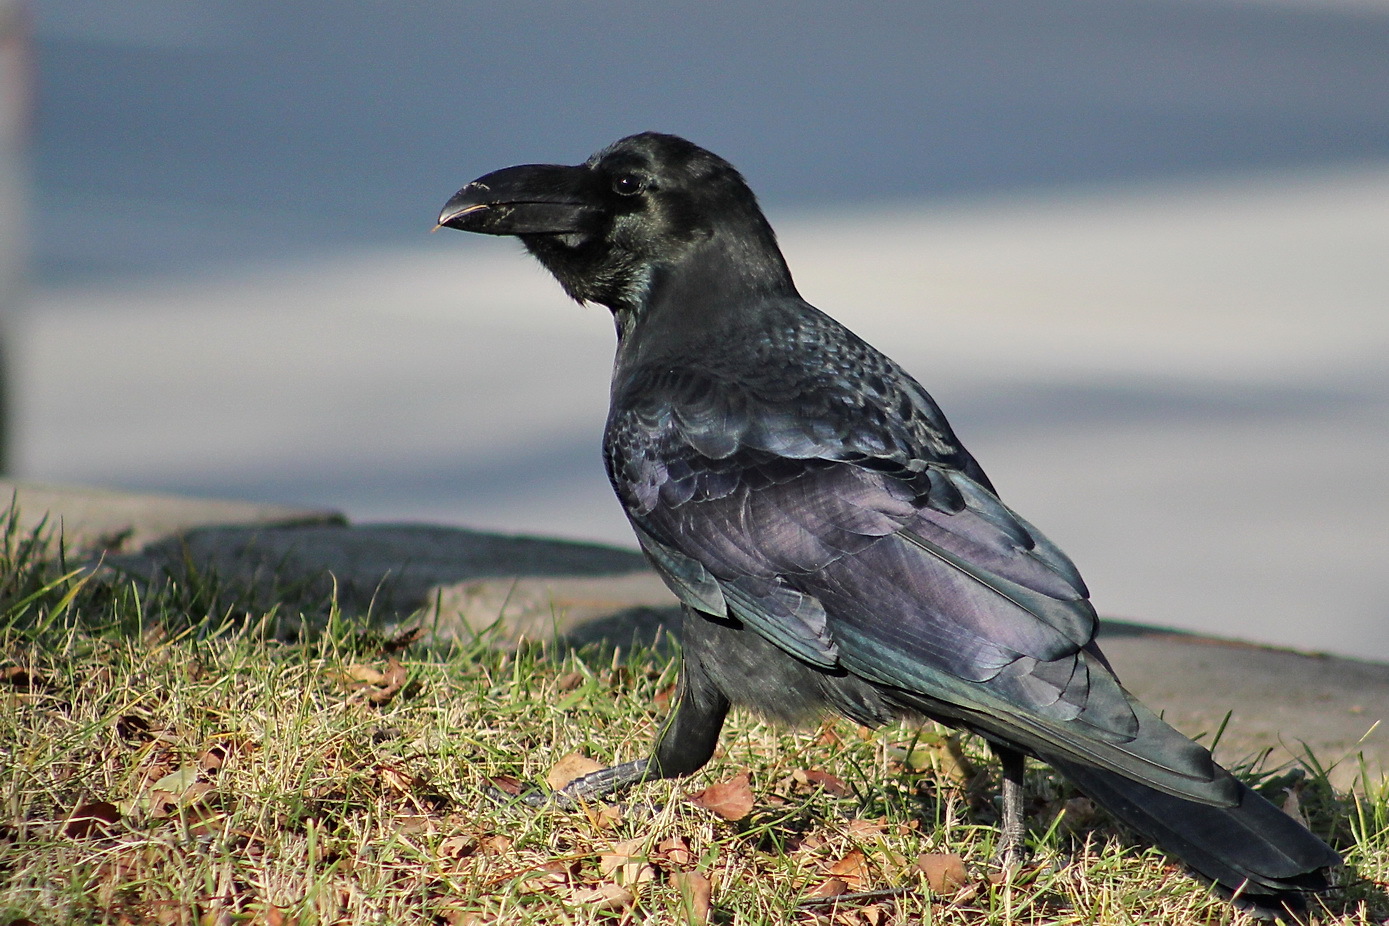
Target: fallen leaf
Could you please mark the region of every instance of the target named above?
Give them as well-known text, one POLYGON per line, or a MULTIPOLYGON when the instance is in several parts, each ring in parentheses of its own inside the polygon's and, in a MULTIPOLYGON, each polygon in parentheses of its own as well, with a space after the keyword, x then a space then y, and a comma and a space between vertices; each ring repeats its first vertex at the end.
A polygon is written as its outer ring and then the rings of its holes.
POLYGON ((43 681, 24 667, 15 665, 0 669, 0 682, 14 688, 28 691, 36 687, 44 686, 43 681))
POLYGON ((795 769, 792 774, 793 779, 799 783, 811 787, 819 787, 832 796, 839 797, 848 797, 852 795, 852 791, 843 780, 830 773, 814 769, 795 769))
POLYGON ((976 770, 962 749, 957 735, 936 733, 923 731, 911 750, 899 747, 888 747, 888 757, 908 770, 914 772, 922 772, 933 769, 958 783, 964 784, 974 778, 976 770))
POLYGON ((487 926, 498 921, 493 919, 486 919, 475 911, 458 907, 447 907, 439 910, 439 914, 442 918, 445 926, 487 926))
POLYGON ((383 764, 378 764, 375 768, 376 777, 384 786, 401 794, 411 794, 424 783, 420 777, 395 765, 383 764))
POLYGON ((546 775, 546 781, 553 790, 560 790, 574 780, 592 772, 601 770, 604 766, 600 763, 577 752, 573 752, 559 759, 546 775))
POLYGON ((688 841, 684 836, 672 836, 657 844, 656 858, 667 866, 678 869, 687 867, 692 864, 694 857, 688 841))
POLYGON ((582 809, 591 826, 599 830, 611 830, 621 823, 623 818, 621 809, 618 805, 603 803, 585 803, 582 809))
POLYGON ((865 854, 861 849, 855 848, 826 868, 825 873, 833 877, 841 880, 856 888, 862 888, 868 883, 871 877, 865 854))
POLYGON ((572 873, 569 866, 560 861, 551 861, 543 864, 525 874, 522 886, 523 891, 530 892, 551 891, 569 885, 572 877, 572 873))
POLYGON ((1083 796, 1077 796, 1066 800, 1061 803, 1058 812, 1061 817, 1061 828, 1064 832, 1073 833, 1083 832, 1091 828, 1099 816, 1096 806, 1090 799, 1083 796))
POLYGON ((383 651, 387 654, 392 654, 401 651, 420 639, 426 634, 423 626, 416 626, 411 628, 401 630, 397 635, 383 643, 383 651))
POLYGON ((82 804, 74 810, 64 823, 62 830, 63 835, 77 839, 92 837, 102 838, 112 835, 121 820, 121 814, 115 805, 108 802, 100 801, 82 804))
POLYGON ((968 883, 968 877, 963 860, 957 853, 928 853, 920 856, 917 861, 917 866, 923 873, 931 890, 936 893, 951 893, 968 883))
POLYGON ((856 911, 860 922, 864 923, 867 926, 879 926, 884 920, 886 912, 882 904, 872 904, 861 908, 856 911))
POLYGON ((379 706, 389 702, 401 688, 407 679, 409 671, 392 655, 387 660, 385 669, 381 670, 369 665, 355 664, 342 667, 333 674, 353 692, 349 700, 360 699, 379 706))
POLYGON ((668 707, 674 696, 677 689, 676 685, 673 684, 657 692, 653 697, 654 706, 660 709, 664 709, 668 707))
POLYGON ((698 926, 709 922, 711 910, 712 885, 709 879, 701 873, 693 871, 681 871, 671 874, 671 883, 680 893, 688 915, 687 921, 698 926))
POLYGON ((635 897, 630 890, 615 883, 606 883, 595 886, 579 888, 572 893, 571 898, 574 903, 600 910, 619 910, 627 908, 633 904, 635 897))
POLYGON ((522 781, 512 776, 504 775, 485 777, 484 781, 490 786, 510 796, 518 796, 524 791, 524 785, 522 781))
POLYGON ((214 788, 213 784, 198 780, 199 769, 190 765, 171 771, 160 778, 139 798, 138 805, 154 818, 161 819, 172 816, 180 810, 204 802, 207 796, 214 788))
POLYGON ((497 921, 494 919, 486 919, 482 914, 455 906, 448 906, 438 911, 446 926, 487 926, 497 921))
POLYGON ((396 832, 406 835, 431 832, 435 829, 434 822, 429 816, 420 814, 397 814, 393 820, 396 832))
POLYGON ((162 737, 155 720, 142 713, 130 712, 117 718, 115 726, 118 736, 123 739, 143 741, 151 740, 162 737))
POLYGON ((469 857, 476 853, 480 847, 479 841, 475 837, 461 834, 445 837, 439 844, 437 854, 440 859, 461 859, 469 857))
POLYGON ((754 805, 749 773, 744 772, 724 782, 710 786, 688 797, 689 801, 714 813, 727 820, 734 821, 741 820, 750 814, 754 805))
POLYGON ((408 670, 397 660, 392 656, 387 659, 387 669, 385 673, 385 684, 375 691, 368 694, 367 699, 370 703, 377 705, 383 705, 391 700, 404 685, 408 677, 408 670))
POLYGON ((491 854, 500 854, 509 850, 513 844, 513 840, 509 837, 498 834, 493 834, 482 837, 479 841, 479 846, 484 853, 491 854))
POLYGON ((599 856, 599 872, 605 876, 614 877, 620 884, 635 884, 641 868, 647 867, 645 847, 646 840, 641 837, 616 843, 606 852, 599 856))
POLYGON ((882 849, 875 853, 875 857, 880 872, 895 880, 900 880, 902 875, 908 872, 909 864, 905 856, 890 849, 882 849))
POLYGON ((870 819, 856 818, 848 822, 846 829, 849 835, 861 840, 880 836, 884 834, 886 827, 886 818, 870 819))
POLYGON ((840 896, 848 892, 849 886, 843 879, 831 878, 823 882, 805 895, 807 899, 820 899, 840 896))
POLYGON ((339 681, 354 689, 366 685, 382 685, 385 681, 385 675, 380 670, 369 665, 353 664, 336 669, 330 673, 339 681))
POLYGON ((254 744, 235 738, 230 738, 215 742, 206 748, 197 757, 196 764, 202 771, 214 773, 221 770, 228 760, 234 754, 244 754, 255 750, 254 744))

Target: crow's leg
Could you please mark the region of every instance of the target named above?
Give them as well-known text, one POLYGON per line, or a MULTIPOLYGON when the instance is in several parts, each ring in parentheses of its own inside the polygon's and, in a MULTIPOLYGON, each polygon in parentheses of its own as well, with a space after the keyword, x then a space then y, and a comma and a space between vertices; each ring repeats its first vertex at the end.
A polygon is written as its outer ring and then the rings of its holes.
POLYGON ((1024 785, 1025 755, 1017 750, 995 743, 990 743, 992 750, 1001 762, 1002 818, 1000 824, 1000 841, 996 856, 999 863, 1006 868, 1016 867, 1026 860, 1027 854, 1025 841, 1026 831, 1024 815, 1024 785))
POLYGON ((536 807, 552 802, 568 807, 609 797, 640 782, 688 775, 703 767, 713 755, 730 702, 714 685, 697 660, 693 660, 687 656, 682 666, 677 707, 665 724, 651 757, 620 764, 581 776, 551 795, 534 790, 521 796, 526 803, 536 807))

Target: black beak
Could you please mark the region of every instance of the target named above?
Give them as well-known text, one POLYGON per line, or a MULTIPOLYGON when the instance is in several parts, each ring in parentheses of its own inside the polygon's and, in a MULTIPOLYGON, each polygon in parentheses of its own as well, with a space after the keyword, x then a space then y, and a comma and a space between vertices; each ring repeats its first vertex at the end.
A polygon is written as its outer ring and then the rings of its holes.
POLYGON ((493 235, 557 234, 579 232, 599 211, 597 200, 590 192, 592 173, 584 166, 522 165, 492 172, 466 185, 447 202, 438 219, 438 226, 493 235))

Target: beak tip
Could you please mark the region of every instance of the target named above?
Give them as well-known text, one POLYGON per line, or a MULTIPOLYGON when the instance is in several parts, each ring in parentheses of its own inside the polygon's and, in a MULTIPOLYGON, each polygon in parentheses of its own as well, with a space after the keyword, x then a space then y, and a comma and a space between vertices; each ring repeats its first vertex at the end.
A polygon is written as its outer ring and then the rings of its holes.
POLYGON ((491 203, 477 203, 465 204, 460 207, 451 202, 444 207, 439 216, 434 231, 446 227, 459 227, 453 224, 466 217, 490 209, 491 203))

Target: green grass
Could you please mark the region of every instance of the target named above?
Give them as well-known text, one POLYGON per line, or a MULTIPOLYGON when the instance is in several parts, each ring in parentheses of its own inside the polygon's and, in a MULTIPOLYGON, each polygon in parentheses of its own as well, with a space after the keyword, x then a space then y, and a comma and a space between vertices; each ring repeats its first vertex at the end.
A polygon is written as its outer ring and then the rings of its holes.
MULTIPOLYGON (((17 533, 11 518, 0 549, 0 923, 366 924, 685 923, 753 924, 1232 923, 1246 919, 1155 852, 1137 845, 1044 769, 1030 766, 1032 862, 1007 879, 993 870, 996 771, 977 743, 906 725, 868 733, 842 723, 802 732, 779 731, 742 714, 731 718, 715 761, 692 780, 644 785, 623 806, 537 812, 488 796, 490 778, 543 780, 561 758, 576 752, 605 763, 642 756, 661 722, 677 670, 673 647, 566 649, 550 641, 505 647, 499 637, 436 643, 388 637, 328 602, 306 614, 254 606, 195 572, 152 589, 112 574, 79 571, 41 555, 46 546, 17 533), (684 798, 746 772, 751 778, 752 812, 731 821, 684 798), (804 903, 828 888, 849 891, 838 907, 804 903), (932 887, 926 870, 958 864, 965 866, 932 887)), ((1389 905, 1375 881, 1389 881, 1389 785, 1362 777, 1354 794, 1333 794, 1313 768, 1301 791, 1301 808, 1353 865, 1321 914, 1328 922, 1383 922, 1389 905)))

